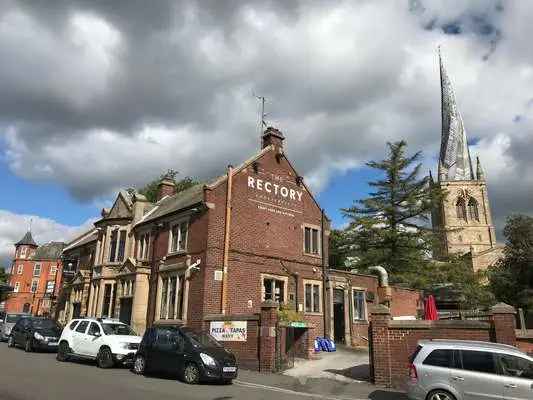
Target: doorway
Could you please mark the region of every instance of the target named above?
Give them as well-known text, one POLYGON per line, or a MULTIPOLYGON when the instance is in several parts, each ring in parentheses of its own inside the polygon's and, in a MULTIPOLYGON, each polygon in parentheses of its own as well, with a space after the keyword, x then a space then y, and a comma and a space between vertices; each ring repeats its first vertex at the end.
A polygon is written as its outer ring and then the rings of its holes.
POLYGON ((81 303, 77 302, 78 303, 73 303, 73 313, 72 318, 79 318, 81 313, 81 303))
POLYGON ((132 324, 131 323, 132 305, 132 300, 131 296, 126 298, 122 298, 120 301, 120 305, 119 320, 124 323, 128 325, 132 324))
POLYGON ((345 314, 344 293, 344 289, 334 289, 333 294, 333 301, 334 335, 334 341, 337 343, 345 343, 345 314))

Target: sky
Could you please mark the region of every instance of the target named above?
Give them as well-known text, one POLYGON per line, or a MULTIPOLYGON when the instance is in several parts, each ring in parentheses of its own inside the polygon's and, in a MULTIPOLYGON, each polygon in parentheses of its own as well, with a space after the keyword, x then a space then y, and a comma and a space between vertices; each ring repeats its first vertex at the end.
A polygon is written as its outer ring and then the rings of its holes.
POLYGON ((286 153, 312 189, 337 228, 346 224, 339 209, 368 194, 367 181, 376 178, 364 162, 385 157, 387 141, 407 140, 410 152, 423 151, 425 170, 435 169, 440 140, 440 94, 437 46, 441 46, 474 156, 479 155, 486 173, 493 216, 498 232, 510 213, 533 214, 533 131, 533 53, 529 45, 533 32, 533 3, 525 0, 357 1, 137 1, 90 2, 76 1, 37 2, 0 0, 0 200, 0 258, 5 264, 30 224, 36 241, 68 240, 90 226, 120 188, 138 187, 170 168, 202 180, 220 174, 228 163, 238 164, 259 149, 258 95, 267 97, 267 121, 286 135, 286 153))

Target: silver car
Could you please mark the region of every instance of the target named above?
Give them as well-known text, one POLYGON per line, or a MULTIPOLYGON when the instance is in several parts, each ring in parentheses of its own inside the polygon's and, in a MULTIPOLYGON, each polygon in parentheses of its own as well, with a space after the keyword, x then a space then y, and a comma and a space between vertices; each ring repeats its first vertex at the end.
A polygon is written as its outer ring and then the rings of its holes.
POLYGON ((451 340, 424 340, 419 342, 417 347, 410 360, 407 397, 412 400, 493 400, 500 399, 529 400, 533 399, 533 358, 520 351, 516 348, 508 345, 486 342, 451 340))
POLYGON ((0 320, 0 341, 7 341, 13 327, 20 318, 31 316, 30 314, 18 313, 5 313, 0 320))

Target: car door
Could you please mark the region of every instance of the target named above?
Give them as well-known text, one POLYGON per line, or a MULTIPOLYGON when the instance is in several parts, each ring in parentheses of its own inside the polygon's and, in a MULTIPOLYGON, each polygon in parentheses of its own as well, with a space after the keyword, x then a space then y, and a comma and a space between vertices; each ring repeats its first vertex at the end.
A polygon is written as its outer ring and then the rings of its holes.
POLYGON ((489 351, 467 350, 459 350, 460 362, 459 369, 451 370, 451 381, 461 394, 464 400, 503 400, 504 378, 498 373, 495 354, 489 351))
POLYGON ((501 373, 504 378, 504 390, 503 397, 507 400, 529 400, 533 398, 533 361, 526 359, 527 358, 506 354, 498 354, 497 356, 501 373))
POLYGON ((82 354, 93 357, 96 357, 103 341, 102 336, 102 332, 99 324, 95 322, 91 322, 87 331, 82 341, 82 354))
POLYGON ((77 325, 75 329, 72 333, 72 340, 71 347, 75 354, 85 355, 84 350, 85 333, 86 333, 89 323, 89 321, 83 320, 77 325))
POLYGON ((25 319, 20 319, 13 327, 11 331, 11 335, 13 338, 15 344, 21 344, 21 334, 25 328, 24 326, 25 324, 25 319))
POLYGON ((151 366, 156 370, 172 374, 178 373, 181 359, 183 358, 183 341, 178 330, 174 327, 161 327, 157 329, 157 334, 155 342, 152 348, 151 366))

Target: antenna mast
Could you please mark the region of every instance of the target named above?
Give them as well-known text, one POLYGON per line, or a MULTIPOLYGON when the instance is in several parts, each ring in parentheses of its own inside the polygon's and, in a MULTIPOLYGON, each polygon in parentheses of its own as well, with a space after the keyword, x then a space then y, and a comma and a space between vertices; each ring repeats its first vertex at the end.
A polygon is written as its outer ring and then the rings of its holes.
POLYGON ((253 92, 254 97, 256 97, 261 103, 261 110, 259 118, 259 124, 258 122, 259 128, 260 140, 259 142, 261 147, 263 132, 263 131, 267 126, 266 119, 267 113, 265 113, 265 109, 266 97, 262 96, 259 96, 254 93, 253 92))

